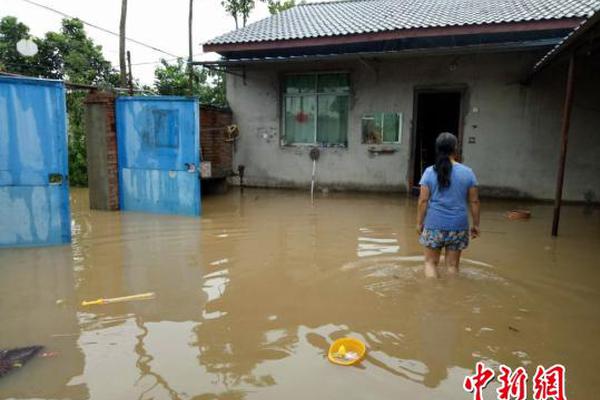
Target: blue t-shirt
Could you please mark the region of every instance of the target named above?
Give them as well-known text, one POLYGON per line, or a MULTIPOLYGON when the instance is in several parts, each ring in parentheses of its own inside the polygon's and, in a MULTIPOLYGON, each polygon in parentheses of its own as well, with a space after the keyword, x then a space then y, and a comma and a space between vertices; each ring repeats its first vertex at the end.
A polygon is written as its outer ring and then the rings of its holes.
POLYGON ((419 185, 426 185, 430 191, 430 197, 424 223, 425 229, 452 230, 465 230, 469 228, 468 209, 467 204, 468 190, 472 187, 477 185, 477 181, 472 169, 459 163, 453 163, 449 186, 445 188, 439 187, 437 179, 437 174, 432 166, 428 167, 424 172, 419 185))

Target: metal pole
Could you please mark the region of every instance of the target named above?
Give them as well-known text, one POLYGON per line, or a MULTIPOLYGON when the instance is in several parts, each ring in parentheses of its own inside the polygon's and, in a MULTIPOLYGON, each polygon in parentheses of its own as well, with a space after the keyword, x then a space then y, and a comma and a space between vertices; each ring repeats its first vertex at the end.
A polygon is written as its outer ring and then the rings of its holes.
POLYGON ((316 160, 313 160, 312 176, 311 181, 311 203, 314 202, 314 186, 315 182, 316 164, 316 160))
POLYGON ((562 197, 564 177, 566 157, 568 141, 568 135, 570 124, 570 120, 572 108, 574 85, 575 54, 571 53, 569 61, 569 65, 567 78, 566 91, 563 113, 561 137, 560 157, 558 167, 554 207, 554 212, 552 228, 552 236, 557 236, 560 216, 562 197))
POLYGON ((129 49, 127 52, 128 76, 128 81, 129 95, 132 96, 134 91, 133 90, 133 80, 132 75, 131 56, 129 49))

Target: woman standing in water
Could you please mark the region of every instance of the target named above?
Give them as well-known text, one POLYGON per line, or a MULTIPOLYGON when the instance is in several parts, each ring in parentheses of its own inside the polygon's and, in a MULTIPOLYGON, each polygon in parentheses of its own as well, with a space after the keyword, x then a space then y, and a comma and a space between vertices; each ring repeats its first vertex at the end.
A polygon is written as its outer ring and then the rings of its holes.
POLYGON ((469 244, 469 236, 475 238, 479 236, 480 207, 476 176, 470 168, 455 161, 457 153, 457 138, 450 133, 444 132, 439 135, 436 140, 436 163, 425 170, 420 181, 420 194, 418 202, 417 221, 417 230, 420 236, 419 241, 425 248, 424 252, 425 260, 425 276, 430 277, 438 277, 437 269, 442 249, 445 249, 445 263, 449 273, 457 273, 460 259, 461 253, 469 244), (469 233, 468 208, 474 221, 469 233))

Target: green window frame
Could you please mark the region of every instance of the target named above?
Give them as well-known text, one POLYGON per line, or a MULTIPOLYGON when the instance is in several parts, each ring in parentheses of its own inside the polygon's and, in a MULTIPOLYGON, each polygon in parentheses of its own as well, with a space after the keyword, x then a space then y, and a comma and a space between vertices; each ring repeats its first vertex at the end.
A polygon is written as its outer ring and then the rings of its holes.
POLYGON ((402 113, 375 112, 363 114, 361 121, 361 128, 362 144, 396 144, 401 143, 403 117, 402 113))
POLYGON ((319 72, 317 73, 302 73, 285 75, 283 85, 282 117, 283 137, 283 144, 298 144, 327 146, 347 146, 350 94, 349 74, 341 72, 319 72))

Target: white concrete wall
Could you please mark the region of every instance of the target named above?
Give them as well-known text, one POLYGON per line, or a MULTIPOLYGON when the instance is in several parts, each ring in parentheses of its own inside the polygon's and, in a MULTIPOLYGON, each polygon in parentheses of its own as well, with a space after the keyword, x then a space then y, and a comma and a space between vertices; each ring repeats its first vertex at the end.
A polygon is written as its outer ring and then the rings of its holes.
MULTIPOLYGON (((414 92, 415 88, 442 86, 462 86, 466 87, 463 152, 464 162, 475 170, 484 192, 500 196, 513 197, 521 196, 548 199, 553 197, 559 148, 560 126, 566 69, 563 65, 552 67, 540 75, 527 87, 518 83, 540 54, 521 53, 420 57, 362 61, 355 60, 342 63, 310 63, 265 64, 246 68, 246 79, 229 75, 227 81, 227 96, 241 134, 234 157, 234 165, 246 165, 245 183, 249 185, 284 187, 309 187, 312 164, 308 155, 310 148, 299 146, 280 146, 280 81, 283 73, 322 70, 345 70, 351 73, 352 92, 347 149, 322 148, 318 167, 318 184, 333 189, 406 190, 409 180, 414 92), (373 156, 368 150, 371 145, 361 144, 360 118, 363 113, 376 111, 402 112, 404 116, 401 144, 381 146, 398 150, 394 154, 373 156), (469 145, 467 137, 475 137, 477 143, 469 145)), ((591 67, 579 68, 565 185, 565 200, 583 200, 583 193, 591 190, 600 201, 600 78, 591 67)))

